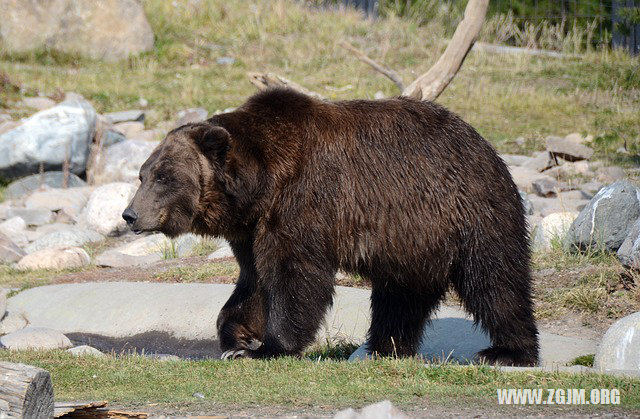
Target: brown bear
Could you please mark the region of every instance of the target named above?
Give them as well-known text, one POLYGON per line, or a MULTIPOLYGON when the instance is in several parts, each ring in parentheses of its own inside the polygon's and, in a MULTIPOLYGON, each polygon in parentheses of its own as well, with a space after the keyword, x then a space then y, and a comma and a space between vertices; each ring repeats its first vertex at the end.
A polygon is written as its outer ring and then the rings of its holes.
POLYGON ((372 316, 367 343, 369 351, 382 355, 414 356, 422 338, 423 327, 451 287, 459 295, 462 305, 491 337, 492 346, 477 354, 485 362, 512 365, 532 365, 538 362, 537 330, 532 308, 529 241, 521 198, 507 168, 492 146, 458 116, 438 105, 402 97, 384 100, 322 101, 285 89, 275 89, 256 94, 234 112, 218 115, 202 123, 188 124, 171 131, 140 169, 140 188, 123 215, 133 232, 159 231, 173 237, 186 232, 227 238, 241 269, 235 290, 219 315, 217 324, 223 356, 265 357, 300 354, 313 340, 333 297, 337 269, 368 277, 372 285, 371 304, 372 316))

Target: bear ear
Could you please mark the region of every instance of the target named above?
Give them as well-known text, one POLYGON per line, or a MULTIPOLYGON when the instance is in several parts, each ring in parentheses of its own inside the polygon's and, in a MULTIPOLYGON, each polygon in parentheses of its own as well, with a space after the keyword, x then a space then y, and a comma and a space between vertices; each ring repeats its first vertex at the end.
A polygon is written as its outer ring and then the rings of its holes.
POLYGON ((191 138, 203 154, 210 159, 215 160, 222 164, 224 163, 228 151, 230 147, 230 135, 228 131, 222 127, 214 125, 203 124, 201 125, 195 126, 191 133, 191 138))

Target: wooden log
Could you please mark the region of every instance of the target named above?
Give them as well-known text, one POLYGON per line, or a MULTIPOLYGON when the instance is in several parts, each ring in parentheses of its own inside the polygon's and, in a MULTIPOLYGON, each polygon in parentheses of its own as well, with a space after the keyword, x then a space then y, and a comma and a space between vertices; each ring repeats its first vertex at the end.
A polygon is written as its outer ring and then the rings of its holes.
POLYGON ((311 91, 296 83, 277 74, 271 73, 248 72, 247 75, 251 83, 259 89, 264 90, 273 87, 285 87, 302 93, 315 98, 323 100, 326 99, 318 93, 311 91))
POLYGON ((362 52, 346 41, 342 40, 337 44, 354 54, 357 58, 370 66, 375 70, 379 72, 388 78, 396 84, 402 92, 405 88, 405 87, 401 78, 396 72, 390 69, 386 68, 379 64, 362 52))
POLYGON ((54 413, 54 399, 52 381, 49 373, 45 370, 24 364, 4 362, 0 362, 0 416, 12 418, 52 418, 54 413))

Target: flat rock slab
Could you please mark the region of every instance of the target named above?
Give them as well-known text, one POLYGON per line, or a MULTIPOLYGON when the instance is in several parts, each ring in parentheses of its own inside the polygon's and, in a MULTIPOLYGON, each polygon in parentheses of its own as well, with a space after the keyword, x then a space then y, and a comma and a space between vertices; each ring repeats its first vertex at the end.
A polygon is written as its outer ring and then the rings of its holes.
MULTIPOLYGON (((8 311, 23 314, 32 326, 48 327, 66 334, 74 343, 91 345, 103 352, 119 352, 144 349, 146 353, 160 353, 191 357, 220 356, 215 323, 220 310, 232 292, 234 285, 225 284, 110 283, 63 284, 38 287, 24 291, 9 299, 8 311)), ((428 349, 426 356, 440 358, 452 354, 454 358, 462 360, 472 358, 475 353, 489 345, 487 336, 474 327, 472 320, 459 308, 442 307, 427 330, 424 348, 428 349)), ((336 287, 334 303, 318 335, 319 340, 332 339, 346 339, 357 342, 364 342, 369 324, 370 291, 356 288, 336 287)), ((581 355, 596 353, 596 341, 541 333, 542 358, 544 363, 565 363, 581 355)), ((362 346, 352 357, 365 354, 362 346)))

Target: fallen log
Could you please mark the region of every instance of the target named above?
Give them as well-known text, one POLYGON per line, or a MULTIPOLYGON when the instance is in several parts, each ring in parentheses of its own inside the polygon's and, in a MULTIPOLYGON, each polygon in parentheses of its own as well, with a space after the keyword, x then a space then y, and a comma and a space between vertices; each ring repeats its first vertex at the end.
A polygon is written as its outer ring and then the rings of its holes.
POLYGON ((4 362, 0 362, 0 412, 1 416, 21 418, 52 418, 54 413, 54 399, 53 388, 50 374, 45 370, 24 364, 4 362))

